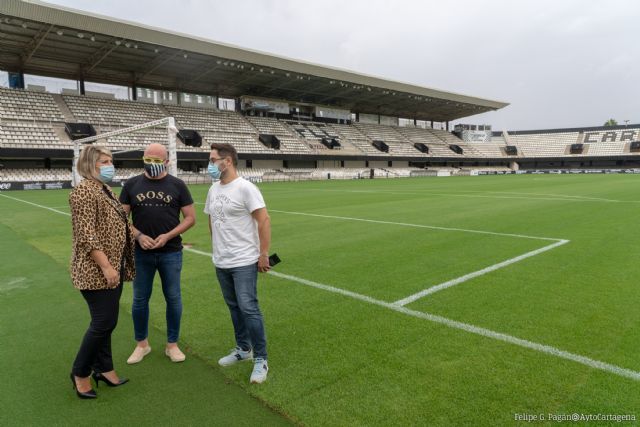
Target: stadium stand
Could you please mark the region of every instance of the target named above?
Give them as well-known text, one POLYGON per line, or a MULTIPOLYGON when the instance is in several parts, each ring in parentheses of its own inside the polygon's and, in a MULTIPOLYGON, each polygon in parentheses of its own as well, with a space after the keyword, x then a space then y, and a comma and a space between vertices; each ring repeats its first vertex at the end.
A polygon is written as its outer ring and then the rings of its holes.
POLYGON ((87 96, 82 96, 62 95, 62 98, 77 121, 90 123, 95 126, 118 127, 125 127, 143 123, 159 119, 167 116, 166 112, 162 111, 160 107, 156 105, 146 103, 103 98, 87 96))
POLYGON ((0 117, 9 120, 24 120, 54 122, 64 122, 64 117, 58 106, 54 100, 51 94, 46 93, 15 89, 0 88, 0 117))
POLYGON ((6 121, 4 117, 0 123, 0 146, 22 148, 26 147, 43 149, 70 148, 71 143, 67 141, 63 142, 58 135, 52 126, 46 123, 34 122, 6 121))

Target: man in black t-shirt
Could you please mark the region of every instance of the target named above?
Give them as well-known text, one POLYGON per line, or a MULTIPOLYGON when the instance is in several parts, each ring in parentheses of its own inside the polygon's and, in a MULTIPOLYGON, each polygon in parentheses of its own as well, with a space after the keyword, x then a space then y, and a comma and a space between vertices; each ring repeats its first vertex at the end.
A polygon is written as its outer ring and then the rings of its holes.
POLYGON ((126 181, 119 198, 127 214, 131 211, 136 242, 135 262, 136 274, 133 284, 133 301, 132 310, 136 347, 126 363, 132 364, 140 362, 151 350, 148 341, 149 302, 156 270, 159 274, 166 303, 167 339, 165 354, 174 362, 185 361, 185 356, 177 345, 179 334, 182 309, 180 286, 180 276, 182 265, 182 242, 181 235, 195 224, 195 211, 191 194, 183 181, 167 173, 166 168, 169 162, 166 149, 162 144, 149 144, 144 153, 143 159, 145 172, 126 181), (183 217, 180 221, 180 212, 183 217))

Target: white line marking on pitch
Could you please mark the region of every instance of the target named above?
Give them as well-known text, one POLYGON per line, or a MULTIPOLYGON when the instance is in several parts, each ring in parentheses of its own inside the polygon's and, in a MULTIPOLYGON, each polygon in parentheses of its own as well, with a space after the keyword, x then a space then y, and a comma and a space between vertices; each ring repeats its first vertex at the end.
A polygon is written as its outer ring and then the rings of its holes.
POLYGON ((270 270, 269 274, 281 278, 326 291, 342 295, 372 304, 414 317, 423 319, 474 334, 505 342, 578 363, 593 368, 638 381, 640 380, 640 372, 624 368, 559 349, 551 346, 533 342, 495 331, 431 314, 410 309, 349 291, 270 270))
POLYGON ((463 232, 510 237, 511 237, 559 242, 564 239, 561 239, 517 234, 505 233, 477 230, 446 227, 407 223, 386 221, 360 218, 317 214, 270 209, 269 212, 274 212, 295 215, 307 216, 323 218, 365 222, 371 223, 403 226, 407 227, 424 228, 438 230, 463 232))
MULTIPOLYGON (((640 381, 640 372, 635 371, 572 353, 550 346, 533 342, 498 332, 431 314, 408 309, 404 307, 338 288, 333 287, 271 270, 268 274, 284 279, 319 289, 346 296, 372 304, 387 308, 394 311, 440 324, 456 329, 508 343, 578 363, 588 367, 608 372, 623 377, 640 381)), ((51 210, 60 214, 69 216, 70 214, 20 199, 0 194, 5 197, 41 208, 51 210)), ((210 256, 212 254, 197 250, 185 248, 186 251, 193 252, 201 255, 210 256)))
POLYGON ((472 279, 486 274, 508 266, 515 263, 537 255, 570 242, 569 240, 503 233, 499 233, 477 230, 473 230, 453 228, 448 228, 414 224, 372 220, 357 218, 323 215, 295 212, 291 212, 275 210, 271 210, 271 212, 310 216, 334 219, 379 223, 383 224, 426 228, 449 231, 454 231, 495 235, 511 237, 544 240, 556 242, 551 244, 481 269, 428 288, 402 299, 398 300, 394 304, 400 306, 406 305, 426 296, 434 293, 460 284, 472 279))
POLYGON ((24 200, 17 198, 5 195, 0 193, 0 196, 31 205, 41 208, 45 209, 61 214, 68 216, 71 216, 71 214, 67 212, 60 211, 56 209, 49 207, 41 205, 24 200))
POLYGON ((568 243, 570 240, 562 240, 552 244, 526 253, 521 255, 468 274, 428 288, 417 293, 392 303, 399 306, 404 306, 426 296, 459 284, 474 278, 502 268, 520 261, 547 251, 568 243))
POLYGON ((464 190, 468 193, 486 193, 483 194, 444 193, 438 190, 434 190, 424 189, 419 191, 399 190, 351 190, 329 189, 309 189, 308 191, 339 192, 350 193, 379 193, 399 195, 416 195, 427 196, 431 195, 438 196, 466 197, 477 198, 512 199, 532 200, 555 201, 584 202, 625 203, 640 203, 640 201, 632 200, 621 200, 597 198, 582 196, 560 195, 552 194, 530 193, 501 192, 464 190), (520 194, 522 197, 514 196, 508 196, 490 195, 492 194, 520 194), (529 194, 537 196, 553 196, 551 197, 524 197, 529 194))

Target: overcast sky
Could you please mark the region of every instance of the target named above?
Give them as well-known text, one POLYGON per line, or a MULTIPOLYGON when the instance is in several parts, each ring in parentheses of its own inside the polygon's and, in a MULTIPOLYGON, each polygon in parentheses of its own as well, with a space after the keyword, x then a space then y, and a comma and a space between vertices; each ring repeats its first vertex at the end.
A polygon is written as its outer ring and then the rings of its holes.
POLYGON ((273 0, 48 0, 53 3, 262 51, 324 65, 342 68, 417 85, 507 102, 511 105, 499 111, 466 118, 461 122, 493 125, 494 130, 534 129, 601 125, 610 117, 620 122, 640 123, 640 2, 633 0, 501 0, 487 1, 461 0, 438 1, 426 0, 323 0, 319 1, 273 0))

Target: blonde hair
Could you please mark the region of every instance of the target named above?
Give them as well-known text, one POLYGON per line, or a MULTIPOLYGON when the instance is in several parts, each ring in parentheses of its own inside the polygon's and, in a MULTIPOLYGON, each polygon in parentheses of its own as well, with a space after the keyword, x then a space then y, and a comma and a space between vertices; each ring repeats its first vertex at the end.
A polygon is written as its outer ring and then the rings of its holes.
POLYGON ((87 145, 82 150, 79 157, 77 165, 77 170, 80 175, 85 178, 90 179, 98 180, 98 175, 96 172, 96 165, 101 155, 105 155, 113 159, 112 153, 107 148, 97 145, 87 145))

